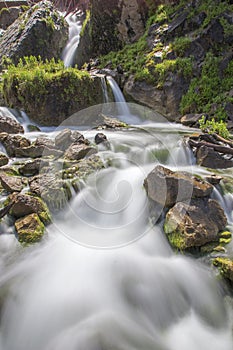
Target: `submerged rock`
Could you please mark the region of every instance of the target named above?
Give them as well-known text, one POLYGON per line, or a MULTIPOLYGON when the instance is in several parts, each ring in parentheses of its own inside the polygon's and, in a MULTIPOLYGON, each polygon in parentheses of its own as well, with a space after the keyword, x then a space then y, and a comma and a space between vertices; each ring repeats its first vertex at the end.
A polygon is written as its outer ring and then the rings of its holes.
POLYGON ((217 241, 219 232, 225 229, 227 223, 227 219, 223 210, 216 200, 205 198, 200 198, 192 200, 190 204, 182 203, 183 202, 176 203, 174 207, 170 209, 166 215, 164 226, 164 230, 170 243, 175 249, 184 250, 191 248, 194 248, 202 246, 210 242, 217 241))
POLYGON ((157 203, 165 207, 172 207, 175 203, 190 200, 191 198, 202 197, 207 197, 212 193, 213 189, 212 185, 202 180, 187 173, 181 172, 174 172, 169 169, 164 167, 158 164, 148 175, 144 181, 144 186, 146 190, 148 197, 157 203))
POLYGON ((15 223, 15 228, 18 235, 18 238, 21 243, 34 243, 40 241, 44 234, 45 228, 44 224, 41 221, 39 217, 35 212, 31 214, 17 220, 15 223))

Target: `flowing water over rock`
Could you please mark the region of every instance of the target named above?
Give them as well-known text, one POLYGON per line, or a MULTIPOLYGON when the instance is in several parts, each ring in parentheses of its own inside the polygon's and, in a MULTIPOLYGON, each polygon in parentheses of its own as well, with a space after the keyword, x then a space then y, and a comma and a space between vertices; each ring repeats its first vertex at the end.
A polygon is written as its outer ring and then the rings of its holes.
POLYGON ((69 39, 64 49, 62 54, 62 58, 64 62, 64 65, 67 67, 73 66, 76 50, 78 46, 79 42, 81 29, 82 27, 82 23, 77 13, 71 13, 65 17, 69 26, 69 39))
MULTIPOLYGON (((228 306, 223 297, 223 290, 210 269, 196 260, 174 253, 167 242, 159 222, 155 226, 148 219, 148 201, 143 185, 143 180, 156 164, 162 164, 174 170, 184 170, 197 174, 210 173, 194 165, 193 158, 189 158, 189 148, 181 141, 183 136, 191 132, 187 128, 156 119, 154 114, 154 120, 146 124, 144 119, 136 127, 112 131, 103 130, 110 143, 110 149, 99 149, 99 153, 107 168, 89 177, 83 188, 72 200, 63 211, 55 216, 53 224, 48 227, 48 233, 42 243, 22 249, 11 235, 0 235, 1 259, 0 263, 1 273, 0 279, 2 310, 0 340, 0 350, 74 350, 78 349, 99 350, 139 350, 143 349, 160 350, 207 350, 232 349, 232 321, 228 306)), ((97 130, 85 130, 84 135, 92 142, 97 130)), ((157 212, 157 219, 162 212, 157 212)))

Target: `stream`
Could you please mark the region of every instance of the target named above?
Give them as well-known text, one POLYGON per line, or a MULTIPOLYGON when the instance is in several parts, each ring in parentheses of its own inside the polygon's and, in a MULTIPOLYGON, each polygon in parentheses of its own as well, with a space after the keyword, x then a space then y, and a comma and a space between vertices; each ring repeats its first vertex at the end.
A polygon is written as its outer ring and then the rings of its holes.
MULTIPOLYGON (((99 154, 107 167, 95 174, 90 176, 80 192, 72 197, 65 210, 55 215, 53 223, 47 228, 47 233, 42 242, 30 247, 22 248, 13 235, 5 234, 0 235, 1 262, 0 260, 1 310, 0 350, 7 350, 85 350, 133 349, 174 350, 207 350, 232 349, 232 315, 230 301, 224 298, 224 289, 217 279, 214 272, 201 261, 173 252, 166 239, 159 221, 155 226, 148 218, 148 201, 143 185, 143 180, 156 164, 161 164, 174 170, 183 170, 204 176, 210 173, 207 169, 196 166, 190 150, 183 141, 183 137, 195 131, 176 124, 172 124, 155 114, 153 120, 143 120, 144 108, 140 107, 141 115, 136 115, 140 123, 127 129, 104 131, 110 143, 110 149, 99 148, 99 154)), ((87 128, 82 133, 92 142, 97 131, 87 128)), ((233 197, 225 207, 230 215, 233 197)), ((43 132, 53 138, 58 131, 43 132)), ((26 133, 27 137, 36 137, 38 133, 26 133)), ((218 190, 214 195, 226 201, 218 190)))

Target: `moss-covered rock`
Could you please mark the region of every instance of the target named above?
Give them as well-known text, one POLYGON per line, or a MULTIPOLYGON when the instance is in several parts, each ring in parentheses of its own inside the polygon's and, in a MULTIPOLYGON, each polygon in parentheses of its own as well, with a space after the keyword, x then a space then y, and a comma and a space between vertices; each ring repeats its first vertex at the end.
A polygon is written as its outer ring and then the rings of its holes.
POLYGON ((221 275, 226 279, 230 281, 233 285, 233 260, 228 258, 222 257, 218 257, 213 260, 213 265, 217 267, 218 267, 219 270, 221 275))
POLYGON ((29 55, 39 56, 43 59, 50 59, 52 58, 59 59, 63 48, 68 38, 68 27, 64 19, 55 9, 50 1, 42 1, 31 7, 26 11, 21 13, 20 17, 8 28, 0 39, 0 68, 3 63, 2 61, 4 57, 10 58, 14 63, 18 63, 20 58, 24 56, 31 56, 29 55))
POLYGON ((103 102, 101 83, 101 78, 91 76, 88 72, 78 70, 74 68, 65 68, 62 62, 57 63, 53 60, 45 62, 34 57, 27 57, 16 66, 11 65, 3 76, 3 93, 6 104, 15 108, 24 109, 31 119, 42 125, 56 126, 71 115, 78 111, 103 102))
POLYGON ((28 243, 26 244, 34 243, 40 241, 44 234, 45 228, 44 224, 41 221, 39 217, 35 212, 31 214, 17 220, 15 223, 15 227, 18 237, 19 241, 22 243, 28 243))

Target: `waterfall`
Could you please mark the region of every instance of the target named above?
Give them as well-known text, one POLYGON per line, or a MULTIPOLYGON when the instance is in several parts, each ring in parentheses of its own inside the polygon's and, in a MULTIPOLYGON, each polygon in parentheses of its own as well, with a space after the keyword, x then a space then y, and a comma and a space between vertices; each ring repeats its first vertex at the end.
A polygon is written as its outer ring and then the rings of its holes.
POLYGON ((128 116, 131 114, 127 104, 125 100, 124 96, 121 90, 116 82, 113 77, 109 76, 106 77, 106 78, 111 88, 116 102, 118 107, 119 116, 128 116))
POLYGON ((79 43, 81 28, 82 28, 82 24, 77 13, 73 14, 74 13, 70 13, 66 18, 67 22, 69 26, 69 39, 66 46, 63 51, 62 56, 63 61, 65 66, 68 67, 72 66, 74 63, 75 54, 79 43))
MULTIPOLYGON (((111 166, 89 177, 84 188, 79 192, 48 228, 44 241, 33 246, 22 249, 15 241, 13 235, 0 235, 0 275, 1 307, 0 350, 77 350, 107 350, 111 349, 128 350, 207 350, 232 349, 232 321, 226 309, 230 307, 223 298, 223 292, 211 269, 196 260, 173 252, 165 238, 160 224, 152 225, 148 219, 148 200, 143 187, 143 180, 157 163, 175 166, 169 159, 177 159, 176 167, 179 171, 179 166, 176 147, 182 138, 179 127, 174 124, 170 133, 164 124, 152 123, 143 128, 139 125, 136 129, 116 131, 104 131, 111 145, 111 150, 99 152, 104 162, 110 162, 111 166), (164 157, 159 157, 162 148, 164 157)), ((184 153, 181 166, 191 171, 193 166, 184 153)), ((88 130, 83 133, 92 143, 97 130, 88 130)), ((199 168, 195 167, 194 172, 198 174, 199 168)))

